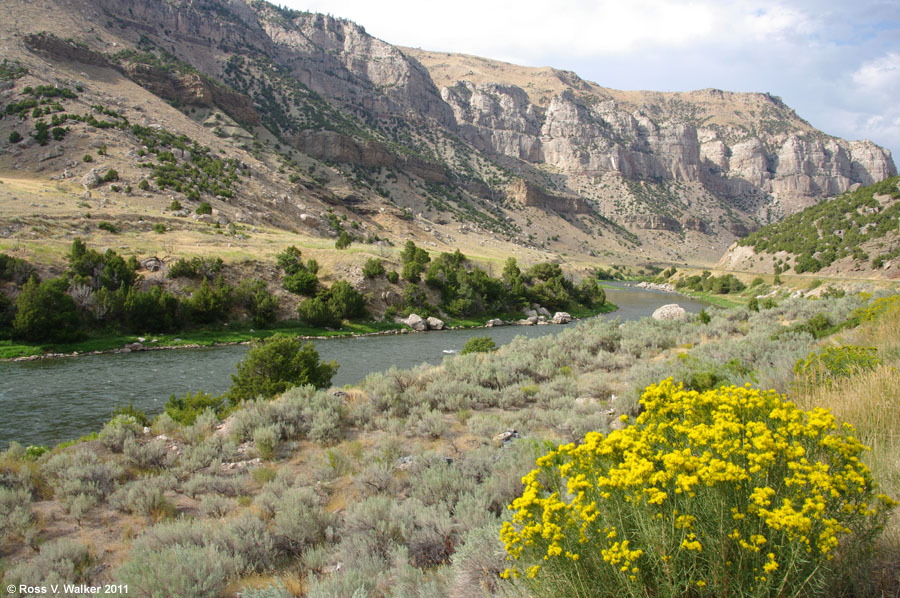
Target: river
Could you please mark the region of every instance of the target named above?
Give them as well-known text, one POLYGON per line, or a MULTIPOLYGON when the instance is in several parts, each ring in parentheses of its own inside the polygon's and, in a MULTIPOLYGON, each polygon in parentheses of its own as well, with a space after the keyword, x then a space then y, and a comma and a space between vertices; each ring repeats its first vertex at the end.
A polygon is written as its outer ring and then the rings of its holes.
MULTIPOLYGON (((217 394, 227 390, 236 366, 249 349, 245 344, 210 348, 170 350, 46 359, 37 361, 0 363, 0 450, 14 439, 24 445, 52 445, 99 430, 116 407, 131 404, 151 415, 161 412, 170 395, 201 390, 217 394)), ((331 383, 336 386, 358 383, 370 372, 386 370, 392 366, 408 368, 424 362, 438 364, 446 356, 445 351, 459 351, 470 337, 489 335, 498 346, 507 343, 517 336, 535 337, 561 332, 563 325, 525 327, 509 326, 486 329, 453 330, 412 334, 319 340, 313 342, 322 359, 337 361, 341 366, 331 383)), ((620 287, 607 289, 607 298, 620 307, 617 311, 600 317, 630 320, 648 316, 662 304, 677 303, 693 314, 699 312, 704 305, 689 298, 658 291, 620 287)))

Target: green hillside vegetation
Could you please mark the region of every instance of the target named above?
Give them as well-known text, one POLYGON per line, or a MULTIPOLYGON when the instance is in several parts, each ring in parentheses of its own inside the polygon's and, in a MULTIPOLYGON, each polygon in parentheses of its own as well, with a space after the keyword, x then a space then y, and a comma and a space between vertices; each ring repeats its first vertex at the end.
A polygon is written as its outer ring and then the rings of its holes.
MULTIPOLYGON (((66 111, 70 107, 65 100, 77 100, 80 95, 66 87, 43 85, 37 87, 27 86, 22 89, 19 100, 7 103, 0 112, 0 117, 15 117, 24 122, 32 121, 34 128, 31 136, 41 145, 47 145, 51 140, 60 141, 73 130, 87 132, 93 129, 115 129, 127 134, 133 143, 143 148, 138 151, 138 166, 149 170, 148 178, 153 180, 160 190, 170 189, 185 194, 186 199, 198 201, 205 194, 226 199, 233 197, 234 187, 243 177, 242 165, 236 159, 217 157, 209 147, 202 146, 184 134, 178 135, 160 128, 131 124, 125 116, 101 104, 91 105, 89 112, 81 114, 66 111)), ((102 179, 105 184, 114 181, 119 177, 111 169, 102 179)), ((94 160, 88 153, 83 159, 86 163, 94 160)), ((148 189, 150 184, 141 182, 142 189, 148 189)), ((97 153, 105 152, 105 145, 97 153)))
POLYGON ((896 459, 898 408, 898 297, 846 296, 814 300, 784 298, 771 308, 714 310, 705 322, 587 320, 554 336, 517 340, 496 350, 447 357, 441 365, 371 374, 357 387, 325 391, 334 368, 294 339, 276 338, 253 349, 239 368, 228 400, 199 393, 169 400, 164 414, 151 418, 133 410, 121 410, 94 436, 53 448, 12 446, 0 456, 0 548, 3 584, 35 584, 58 570, 86 583, 103 575, 142 596, 165 595, 174 588, 185 596, 468 596, 534 593, 550 597, 639 595, 649 586, 660 596, 779 595, 779 588, 792 588, 791 595, 867 598, 896 594, 900 585, 900 518, 885 495, 900 496, 896 459), (654 475, 654 484, 595 493, 596 507, 576 510, 583 470, 603 477, 618 468, 622 484, 654 475), (581 543, 577 525, 518 549, 515 534, 532 534, 521 524, 532 514, 554 526, 570 513, 574 521, 592 520, 581 543), (678 457, 702 460, 744 424, 756 440, 694 472, 678 468, 678 457), (785 336, 783 322, 811 322, 818 318, 845 325, 842 334, 818 340, 801 328, 785 336), (566 582, 584 575, 605 580, 587 592, 565 590, 566 582), (825 411, 800 412, 778 392, 809 410, 824 405, 836 412, 835 424, 825 411), (640 465, 665 458, 667 465, 651 473, 640 465), (640 452, 643 441, 660 443, 646 454, 640 452), (784 452, 785 459, 766 460, 770 450, 784 452), (611 449, 571 459, 595 446, 611 449), (815 473, 821 459, 828 475, 815 473), (874 448, 862 452, 856 439, 874 448))
MULTIPOLYGON (((780 222, 768 225, 739 241, 739 245, 752 247, 758 253, 788 252, 796 256, 795 273, 816 272, 837 260, 850 256, 857 264, 880 268, 884 262, 900 255, 900 242, 895 241, 892 247, 882 247, 877 254, 869 256, 863 249, 863 243, 883 238, 890 233, 900 236, 900 201, 899 177, 894 177, 823 202, 792 215, 780 222), (887 205, 879 201, 875 196, 887 196, 891 199, 887 205)), ((776 275, 789 269, 789 264, 776 264, 776 275)))

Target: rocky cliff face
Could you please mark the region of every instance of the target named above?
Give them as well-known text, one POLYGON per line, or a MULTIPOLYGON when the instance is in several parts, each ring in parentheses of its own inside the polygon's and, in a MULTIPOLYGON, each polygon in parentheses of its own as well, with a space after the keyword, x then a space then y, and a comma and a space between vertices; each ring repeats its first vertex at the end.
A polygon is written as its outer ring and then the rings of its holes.
POLYGON ((770 106, 790 128, 782 132, 763 131, 759 136, 719 127, 698 128, 692 123, 702 118, 679 119, 662 105, 649 104, 631 112, 614 100, 596 95, 577 94, 570 88, 555 94, 545 108, 531 103, 525 91, 518 86, 495 83, 476 85, 466 80, 442 89, 442 97, 452 108, 462 136, 479 148, 536 164, 545 163, 572 175, 596 176, 612 170, 629 179, 687 181, 704 181, 717 193, 733 199, 761 193, 772 196, 790 212, 822 197, 843 193, 855 184, 869 184, 897 174, 890 152, 868 141, 849 142, 823 135, 797 122, 794 113, 772 98, 770 106))
POLYGON ((408 58, 394 46, 368 35, 363 28, 352 22, 314 13, 290 13, 286 16, 269 5, 255 5, 261 26, 277 50, 281 60, 299 81, 318 93, 383 119, 392 118, 432 119, 441 125, 453 127, 454 122, 450 108, 444 103, 426 70, 418 63, 408 58))

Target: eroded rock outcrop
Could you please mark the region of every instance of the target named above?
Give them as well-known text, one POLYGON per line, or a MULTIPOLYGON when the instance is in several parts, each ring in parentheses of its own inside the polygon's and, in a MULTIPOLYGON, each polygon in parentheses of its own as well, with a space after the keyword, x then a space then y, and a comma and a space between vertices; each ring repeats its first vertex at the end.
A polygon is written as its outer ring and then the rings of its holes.
POLYGON ((519 205, 530 207, 534 207, 566 214, 584 214, 592 212, 589 204, 581 198, 576 196, 559 196, 550 194, 538 187, 522 179, 516 179, 507 188, 507 197, 519 205))
MULTIPOLYGON (((617 92, 587 85, 575 77, 571 87, 556 94, 544 105, 535 105, 523 88, 498 82, 480 84, 464 81, 442 88, 442 97, 452 108, 462 136, 480 149, 535 163, 547 163, 571 175, 595 176, 612 170, 630 179, 661 181, 700 181, 715 194, 732 199, 759 203, 769 195, 791 212, 810 203, 810 199, 843 193, 854 184, 869 184, 897 174, 890 152, 868 141, 847 141, 829 137, 812 128, 776 97, 765 94, 735 94, 712 89, 673 95, 642 92, 648 96, 641 108, 630 110, 609 96, 617 92), (697 128, 692 123, 701 121, 707 105, 710 112, 730 109, 739 115, 744 107, 769 123, 769 128, 751 120, 697 128)), ((697 221, 691 220, 688 228, 702 230, 697 221)))
POLYGON ((204 107, 218 107, 238 122, 248 126, 257 126, 261 124, 260 116, 248 97, 219 85, 196 73, 190 73, 179 75, 167 72, 149 65, 138 63, 128 63, 123 68, 123 73, 130 79, 162 98, 180 105, 204 107))

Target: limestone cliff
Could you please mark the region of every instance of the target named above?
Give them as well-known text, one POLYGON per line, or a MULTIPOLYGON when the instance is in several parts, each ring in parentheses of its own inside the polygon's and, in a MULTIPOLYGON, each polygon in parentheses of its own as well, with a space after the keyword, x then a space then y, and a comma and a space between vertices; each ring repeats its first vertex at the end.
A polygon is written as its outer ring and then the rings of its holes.
POLYGON ((405 49, 428 68, 436 82, 442 85, 442 98, 452 107, 461 135, 476 147, 536 164, 548 164, 568 174, 594 177, 611 171, 636 180, 701 181, 715 193, 734 200, 770 195, 788 213, 822 198, 844 192, 856 183, 866 185, 897 174, 891 153, 869 141, 846 141, 825 135, 808 124, 777 97, 756 93, 731 93, 712 89, 683 93, 627 92, 603 88, 564 71, 521 67, 474 57, 405 49))

